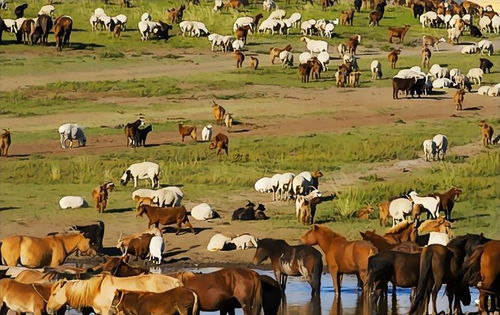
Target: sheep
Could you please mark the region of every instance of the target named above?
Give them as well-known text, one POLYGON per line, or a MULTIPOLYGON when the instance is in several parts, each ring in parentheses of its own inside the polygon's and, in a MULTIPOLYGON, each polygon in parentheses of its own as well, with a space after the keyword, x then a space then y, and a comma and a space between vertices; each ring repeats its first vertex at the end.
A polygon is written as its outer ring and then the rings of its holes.
POLYGON ((151 162, 142 162, 140 163, 135 163, 129 166, 122 176, 120 181, 123 186, 127 185, 128 181, 133 178, 134 182, 134 187, 137 187, 137 183, 139 179, 150 179, 152 188, 159 187, 159 179, 160 167, 158 164, 151 162))
POLYGON ((464 54, 476 54, 478 52, 478 48, 476 44, 472 44, 474 45, 469 45, 465 46, 461 49, 461 53, 464 54))
POLYGON ((486 51, 490 57, 493 53, 494 51, 493 44, 491 41, 487 40, 481 40, 477 45, 481 52, 481 54, 484 54, 486 51))
POLYGON ((490 86, 480 86, 477 91, 478 96, 479 95, 483 95, 486 96, 488 92, 488 90, 492 87, 490 86))
POLYGON ((459 39, 462 33, 462 31, 458 29, 454 28, 452 28, 447 30, 448 34, 448 40, 452 45, 459 44, 459 39))
POLYGON ((422 28, 429 27, 437 27, 438 20, 438 16, 436 12, 432 11, 427 11, 429 12, 426 12, 419 17, 419 20, 422 25, 422 28))
POLYGON ((220 35, 215 33, 211 33, 207 38, 208 40, 211 44, 211 51, 214 52, 216 47, 220 47, 222 52, 224 50, 223 41, 223 37, 220 35))
POLYGON ((305 195, 315 189, 318 189, 319 185, 319 178, 323 176, 322 172, 318 170, 312 173, 308 171, 302 172, 295 176, 292 182, 292 190, 295 195, 305 195))
POLYGON ((232 47, 232 43, 234 42, 235 38, 233 36, 227 35, 222 37, 222 40, 224 51, 225 52, 229 51, 232 47))
POLYGON ((17 20, 9 19, 3 19, 4 23, 7 29, 5 30, 7 31, 13 34, 14 34, 18 33, 19 29, 17 24, 16 21, 17 20))
POLYGON ((163 251, 164 251, 164 241, 162 236, 153 236, 150 241, 149 248, 149 260, 154 260, 152 261, 158 260, 157 264, 161 264, 163 251))
POLYGON ((283 19, 286 15, 286 11, 281 9, 279 9, 274 11, 269 15, 268 19, 275 19, 279 20, 283 19))
POLYGON ((316 22, 315 20, 306 20, 308 21, 303 21, 300 26, 301 32, 304 35, 313 35, 313 33, 317 30, 315 26, 316 22))
POLYGON ((210 33, 204 23, 196 21, 193 21, 191 22, 192 26, 192 33, 189 35, 198 37, 203 36, 211 34, 210 33))
POLYGON ((316 210, 316 205, 321 202, 320 196, 321 198, 321 193, 317 190, 312 190, 308 195, 304 196, 297 196, 296 203, 296 215, 299 222, 303 224, 314 224, 314 218, 316 210))
POLYGON ((432 87, 436 89, 447 88, 456 86, 455 85, 455 84, 452 80, 445 78, 438 78, 432 82, 432 87))
POLYGON ((148 21, 140 21, 138 24, 138 29, 140 33, 141 37, 141 41, 145 41, 148 40, 150 35, 156 27, 160 26, 160 24, 156 22, 148 21))
POLYGON ((456 105, 456 110, 462 110, 462 107, 464 99, 465 91, 464 89, 457 90, 453 97, 453 99, 456 105))
POLYGON ((153 199, 156 195, 156 190, 148 189, 138 189, 133 192, 132 193, 132 200, 136 201, 137 203, 140 198, 148 198, 153 199))
POLYGON ((256 26, 260 20, 264 16, 261 14, 257 14, 256 16, 252 17, 248 16, 242 17, 237 18, 233 25, 233 32, 236 32, 239 27, 246 26, 246 25, 250 26, 250 28, 252 32, 254 31, 256 26))
POLYGON ((301 14, 297 12, 294 12, 288 19, 288 20, 292 25, 294 27, 298 27, 301 21, 301 14))
POLYGON ((287 68, 293 67, 293 54, 290 52, 285 50, 280 53, 279 58, 281 62, 282 66, 282 69, 287 68))
MULTIPOLYGON (((94 11, 94 15, 98 18, 101 16, 105 16, 107 15, 104 10, 105 9, 100 8, 96 8, 94 11)), ((143 20, 142 17, 141 20, 143 20)), ((147 14, 146 12, 145 14, 147 14)))
POLYGON ((370 67, 372 75, 371 79, 373 80, 382 78, 382 68, 381 63, 377 60, 373 60, 371 63, 370 67))
POLYGON ((448 141, 446 136, 441 134, 437 134, 439 135, 435 135, 432 140, 436 143, 436 153, 438 160, 444 160, 445 155, 447 151, 448 145, 448 141))
POLYGON ((74 209, 88 207, 88 203, 85 201, 83 197, 77 196, 63 196, 59 201, 59 205, 61 209, 74 209))
POLYGON ((275 64, 274 63, 275 58, 279 58, 280 53, 286 50, 287 51, 291 51, 292 47, 289 43, 284 49, 275 47, 270 48, 269 52, 271 64, 275 64))
POLYGON ((312 53, 310 54, 319 53, 323 51, 328 51, 328 43, 325 41, 317 40, 313 40, 306 37, 301 37, 300 41, 305 42, 306 44, 307 49, 312 53))
POLYGON ((430 161, 432 157, 432 160, 435 160, 436 152, 436 144, 433 140, 429 139, 428 139, 423 142, 423 148, 425 161, 430 161))
POLYGON ((304 52, 299 55, 299 63, 301 64, 305 64, 312 58, 312 54, 309 52, 304 52))
POLYGON ((232 238, 221 233, 218 233, 211 237, 211 238, 207 246, 207 250, 212 251, 218 251, 223 249, 226 244, 231 242, 232 238))
POLYGON ((429 70, 429 74, 434 77, 437 78, 444 78, 448 76, 449 72, 447 68, 446 67, 442 67, 438 64, 433 64, 429 70))
POLYGON ((254 236, 253 236, 249 234, 241 234, 231 240, 230 243, 233 243, 236 247, 237 250, 240 249, 244 250, 248 248, 257 248, 258 246, 257 242, 254 236))
POLYGON ((254 185, 254 189, 258 192, 263 193, 272 193, 273 191, 272 183, 271 178, 267 177, 263 177, 256 181, 254 185))
POLYGON ((211 124, 210 124, 203 127, 201 137, 202 135, 202 141, 206 142, 211 141, 213 128, 211 124))
POLYGON ((262 9, 268 12, 270 12, 272 10, 276 9, 277 6, 274 0, 264 0, 262 4, 262 9))
POLYGON ((456 68, 453 68, 449 70, 449 75, 450 79, 455 80, 455 77, 461 75, 461 71, 460 70, 456 68))
POLYGON ((170 186, 159 189, 154 192, 153 201, 154 204, 158 204, 161 207, 176 207, 180 206, 183 198, 184 194, 180 188, 174 186, 170 186))
POLYGON ((68 140, 70 143, 69 147, 72 148, 73 146, 73 141, 77 139, 79 146, 85 147, 87 140, 82 128, 75 124, 68 123, 60 126, 58 130, 60 137, 60 143, 62 148, 65 149, 67 148, 66 143, 68 140))
POLYGON ((245 45, 243 41, 241 40, 234 40, 231 44, 231 46, 233 50, 235 53, 243 49, 245 45))
POLYGON ((410 69, 402 69, 393 77, 395 78, 399 78, 406 79, 410 78, 421 79, 426 77, 425 73, 414 71, 410 69))
POLYGON ((333 20, 329 20, 321 19, 316 22, 315 26, 319 33, 321 37, 327 37, 331 38, 331 36, 335 27, 335 25, 338 25, 339 21, 338 17, 337 19, 333 20))
POLYGON ((330 56, 326 51, 319 53, 317 57, 318 61, 321 63, 323 70, 324 71, 328 71, 328 65, 330 60, 330 56))
POLYGON ((325 25, 324 30, 324 36, 330 38, 332 38, 334 28, 334 24, 330 23, 329 23, 325 25))
POLYGON ((195 141, 197 141, 197 130, 196 126, 187 126, 189 125, 178 124, 178 130, 183 142, 185 137, 189 136, 195 141))
POLYGON ((479 24, 478 22, 481 31, 484 32, 490 32, 491 28, 492 20, 487 16, 482 16, 479 20, 479 24))
POLYGON ((44 5, 46 6, 42 6, 38 13, 38 15, 44 15, 53 16, 55 12, 55 7, 51 5, 44 5))
POLYGON ((496 34, 500 34, 500 17, 499 15, 495 15, 491 20, 491 27, 495 33, 496 34))
POLYGON ((195 219, 201 221, 212 219, 218 217, 218 215, 209 204, 206 203, 202 203, 197 205, 191 209, 191 216, 195 219))
POLYGON ((277 190, 278 196, 277 200, 286 200, 290 198, 293 194, 292 183, 293 185, 293 180, 295 176, 295 174, 291 173, 284 173, 279 176, 278 181, 278 186, 277 190))
POLYGON ((500 90, 496 87, 490 87, 487 92, 487 95, 490 96, 496 97, 499 96, 500 90))
POLYGON ((479 85, 481 84, 482 78, 484 73, 482 69, 478 68, 473 68, 469 70, 466 76, 470 80, 471 80, 475 85, 477 81, 478 86, 479 85))

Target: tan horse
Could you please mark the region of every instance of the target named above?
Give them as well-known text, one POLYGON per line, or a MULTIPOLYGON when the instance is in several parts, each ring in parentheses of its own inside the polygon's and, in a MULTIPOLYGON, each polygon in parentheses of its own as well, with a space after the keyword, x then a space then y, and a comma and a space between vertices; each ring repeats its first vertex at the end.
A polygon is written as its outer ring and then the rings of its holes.
MULTIPOLYGON (((45 313, 46 303, 50 295, 51 289, 51 285, 47 284, 27 284, 21 283, 9 278, 0 279, 0 303, 5 303, 5 306, 12 311, 22 313, 31 313, 35 315, 40 315, 45 313)), ((60 314, 64 314, 62 310, 60 314)), ((0 309, 3 308, 0 304, 0 309)))
POLYGON ((445 233, 451 238, 453 237, 453 233, 451 231, 452 226, 450 222, 446 220, 445 221, 445 217, 441 216, 434 220, 427 220, 422 223, 418 228, 418 233, 421 234, 431 232, 436 232, 445 233))
POLYGON ((403 242, 410 241, 415 242, 417 238, 417 230, 415 227, 415 222, 403 221, 387 231, 383 236, 390 244, 398 244, 403 242))
POLYGON ((343 274, 357 274, 359 278, 363 283, 363 291, 368 293, 367 277, 368 279, 368 258, 378 253, 377 249, 372 243, 363 240, 349 241, 341 235, 334 232, 327 227, 319 225, 313 225, 312 229, 305 233, 301 238, 302 242, 307 245, 318 245, 326 255, 326 259, 328 266, 334 285, 336 295, 340 295, 341 282, 343 274))
POLYGON ((85 238, 83 234, 79 233, 69 233, 67 234, 57 234, 41 238, 28 236, 14 236, 8 237, 0 241, 0 254, 2 259, 2 263, 9 266, 15 266, 18 264, 32 268, 37 268, 47 266, 58 266, 64 263, 67 257, 78 250, 80 253, 88 255, 96 255, 95 249, 91 247, 89 239, 85 238))
POLYGON ((83 307, 92 307, 97 314, 109 315, 114 297, 117 290, 123 290, 135 292, 149 292, 158 293, 182 286, 182 281, 168 276, 157 274, 150 274, 121 278, 112 276, 108 273, 104 273, 87 280, 61 280, 57 282, 52 286, 51 295, 47 304, 47 312, 52 314, 66 304, 73 308, 79 309, 83 307))

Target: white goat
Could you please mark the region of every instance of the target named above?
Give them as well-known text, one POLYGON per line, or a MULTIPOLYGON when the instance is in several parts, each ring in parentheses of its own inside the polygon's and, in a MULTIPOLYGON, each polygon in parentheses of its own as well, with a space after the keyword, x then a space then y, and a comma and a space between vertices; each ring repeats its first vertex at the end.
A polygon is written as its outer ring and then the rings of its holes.
POLYGON ((140 162, 142 163, 137 163, 130 165, 128 169, 124 172, 121 178, 121 184, 126 185, 130 179, 134 179, 134 187, 137 187, 137 181, 140 179, 151 179, 151 184, 153 188, 159 186, 159 179, 160 167, 158 164, 151 162, 140 162))
POLYGON ((153 260, 154 261, 158 260, 157 264, 161 264, 163 251, 164 251, 164 241, 162 236, 153 236, 150 241, 149 248, 149 260, 153 260))
POLYGON ((300 40, 306 43, 306 48, 312 53, 310 54, 319 53, 324 51, 328 52, 328 43, 325 41, 317 40, 313 40, 306 37, 302 37, 300 40))
POLYGON ((370 67, 372 75, 371 79, 373 80, 382 78, 382 67, 380 61, 376 60, 373 60, 371 63, 370 67))
POLYGON ((85 146, 87 140, 83 131, 83 129, 76 124, 67 123, 60 126, 58 130, 60 137, 60 143, 62 148, 65 149, 66 147, 66 141, 70 141, 70 148, 74 147, 73 146, 73 141, 77 140, 80 146, 85 146))
POLYGON ((435 135, 432 140, 436 143, 436 155, 439 160, 444 160, 445 155, 447 151, 448 145, 448 140, 446 136, 441 134, 437 134, 439 135, 435 135))
POLYGON ((440 198, 436 196, 437 197, 424 197, 418 196, 418 194, 414 191, 413 191, 408 194, 414 203, 420 205, 428 211, 435 220, 438 216, 439 212, 440 198))
POLYGON ((208 142, 206 141, 211 141, 213 129, 213 127, 210 123, 209 125, 204 126, 202 130, 202 141, 208 142))
POLYGON ((433 140, 429 139, 423 142, 423 148, 425 160, 426 161, 434 160, 436 155, 436 144, 433 140))

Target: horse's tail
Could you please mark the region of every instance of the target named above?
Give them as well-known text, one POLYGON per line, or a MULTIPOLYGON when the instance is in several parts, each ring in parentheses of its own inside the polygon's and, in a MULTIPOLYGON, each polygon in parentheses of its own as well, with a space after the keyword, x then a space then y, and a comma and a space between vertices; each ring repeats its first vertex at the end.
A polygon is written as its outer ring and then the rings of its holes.
POLYGON ((421 253, 420 266, 420 274, 419 278, 418 283, 410 310, 409 314, 414 315, 425 314, 428 306, 428 297, 432 289, 433 283, 432 260, 433 252, 427 248, 421 253))
POLYGON ((263 292, 262 283, 259 275, 255 273, 254 276, 254 290, 253 295, 254 299, 253 300, 252 315, 259 315, 261 314, 262 302, 262 294, 263 292))
POLYGON ((199 298, 196 292, 192 291, 191 292, 194 298, 193 307, 192 305, 192 310, 191 314, 194 315, 199 315, 200 310, 199 305, 199 298))
POLYGON ((462 280, 464 284, 476 286, 481 280, 480 271, 480 262, 484 249, 484 245, 479 245, 467 259, 464 263, 463 270, 463 276, 462 280))

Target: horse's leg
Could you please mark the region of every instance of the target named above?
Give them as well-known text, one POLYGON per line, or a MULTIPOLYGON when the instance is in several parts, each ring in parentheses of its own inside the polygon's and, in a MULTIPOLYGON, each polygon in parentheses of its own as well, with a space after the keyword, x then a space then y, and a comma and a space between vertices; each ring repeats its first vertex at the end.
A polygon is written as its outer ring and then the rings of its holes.
POLYGON ((487 314, 488 308, 488 294, 487 294, 482 291, 480 291, 480 295, 479 300, 480 300, 479 307, 479 313, 482 314, 487 314))
POLYGON ((288 275, 283 273, 281 276, 283 278, 282 285, 282 290, 284 293, 286 288, 288 275))
POLYGON ((437 303, 436 305, 437 295, 442 285, 441 279, 435 279, 435 282, 432 291, 432 309, 433 315, 436 315, 437 313, 437 303))
POLYGON ((336 266, 329 266, 329 270, 331 275, 334 286, 335 294, 336 296, 340 296, 340 290, 341 274, 338 273, 338 267, 336 266))

